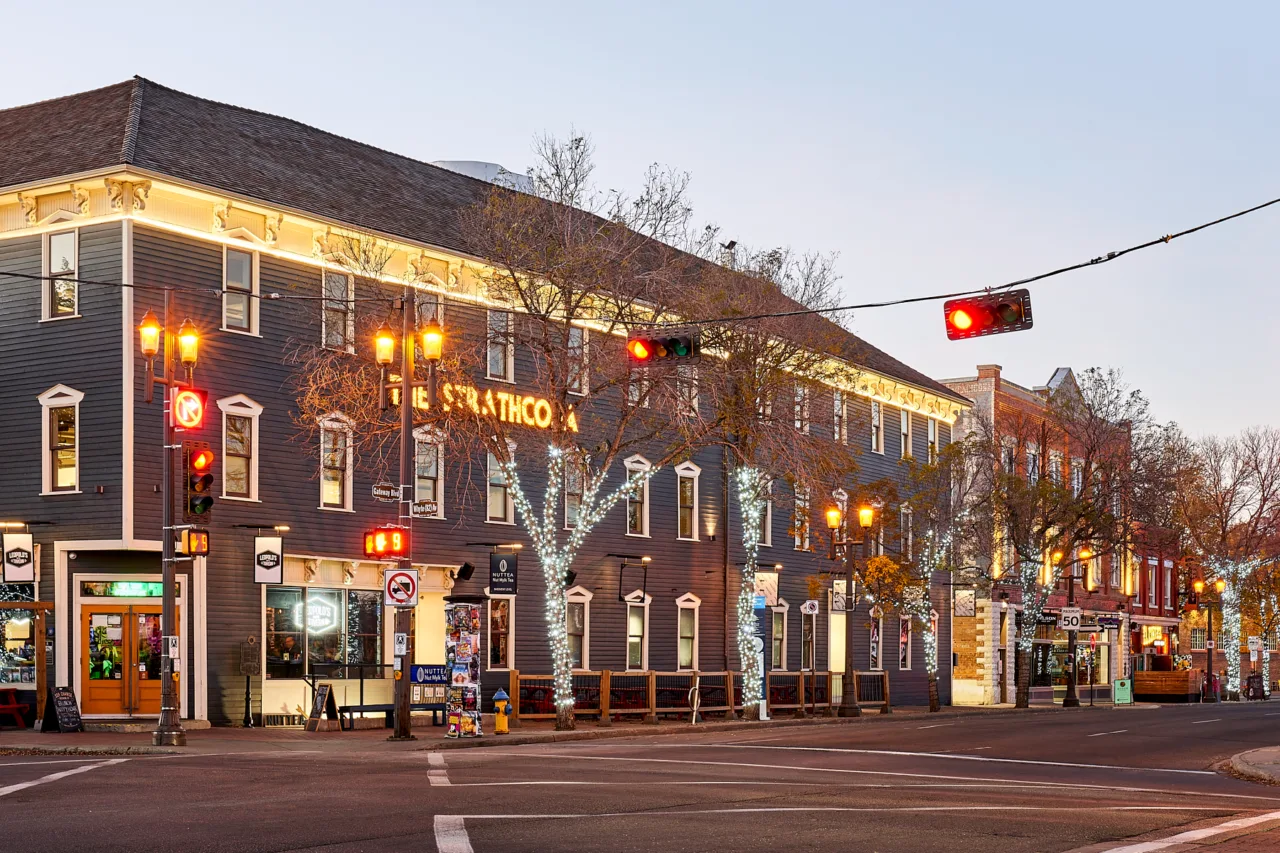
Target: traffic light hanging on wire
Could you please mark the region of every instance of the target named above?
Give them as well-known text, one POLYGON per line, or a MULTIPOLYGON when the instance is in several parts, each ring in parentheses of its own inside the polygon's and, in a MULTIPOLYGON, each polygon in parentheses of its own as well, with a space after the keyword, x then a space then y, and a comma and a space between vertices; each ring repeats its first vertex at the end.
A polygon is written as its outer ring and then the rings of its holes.
POLYGON ((211 512, 214 502, 212 494, 214 480, 212 469, 215 457, 208 442, 187 441, 182 443, 185 466, 185 501, 184 513, 185 519, 207 518, 211 512))
POLYGON ((660 331, 634 331, 628 336, 627 349, 631 361, 635 364, 649 364, 666 361, 678 361, 696 359, 700 354, 700 343, 699 334, 696 330, 660 331))
POLYGON ((1033 326, 1030 296, 1027 288, 949 300, 944 303, 944 315, 948 339, 955 340, 1025 330, 1033 326))

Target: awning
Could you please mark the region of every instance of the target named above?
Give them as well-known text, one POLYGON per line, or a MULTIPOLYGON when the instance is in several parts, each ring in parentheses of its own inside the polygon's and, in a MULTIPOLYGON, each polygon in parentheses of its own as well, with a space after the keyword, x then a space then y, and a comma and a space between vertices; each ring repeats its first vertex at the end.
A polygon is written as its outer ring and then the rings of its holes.
POLYGON ((1180 619, 1176 618, 1152 616, 1134 614, 1131 617, 1131 621, 1136 624, 1155 625, 1170 627, 1174 627, 1180 624, 1180 619))

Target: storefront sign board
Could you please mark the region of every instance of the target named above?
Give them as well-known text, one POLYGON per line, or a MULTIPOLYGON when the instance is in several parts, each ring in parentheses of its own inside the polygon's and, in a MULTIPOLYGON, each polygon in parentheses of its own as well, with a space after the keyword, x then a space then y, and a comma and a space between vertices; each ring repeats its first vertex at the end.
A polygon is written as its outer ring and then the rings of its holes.
POLYGON ((35 581, 35 553, 31 533, 5 533, 2 538, 3 546, 3 583, 30 583, 35 581))
POLYGON ((1116 679, 1113 684, 1113 702, 1118 705, 1123 704, 1133 704, 1132 683, 1131 679, 1125 678, 1121 679, 1116 679))
POLYGON ((489 595, 516 595, 518 588, 518 555, 514 553, 490 553, 490 576, 489 595))
POLYGON ((261 584, 283 584, 283 553, 282 536, 256 536, 255 540, 254 553, 254 568, 255 582, 261 584))
POLYGON ((79 732, 84 730, 77 701, 73 690, 70 686, 49 688, 41 728, 41 732, 79 732))

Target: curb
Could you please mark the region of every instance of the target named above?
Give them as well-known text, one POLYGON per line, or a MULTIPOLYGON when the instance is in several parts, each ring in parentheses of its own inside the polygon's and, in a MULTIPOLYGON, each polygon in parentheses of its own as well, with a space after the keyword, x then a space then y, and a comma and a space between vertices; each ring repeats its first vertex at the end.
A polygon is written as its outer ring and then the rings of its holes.
POLYGON ((765 721, 714 722, 695 725, 668 724, 638 728, 631 726, 621 728, 603 727, 579 729, 568 731, 549 731, 530 734, 488 735, 483 738, 462 738, 448 739, 418 748, 419 751, 428 751, 553 743, 628 738, 642 738, 708 732, 744 732, 762 729, 858 725, 873 724, 873 720, 918 719, 922 720, 985 717, 997 717, 1005 714, 1032 715, 1062 712, 1062 708, 1054 706, 1018 709, 983 710, 979 709, 950 711, 899 716, 867 712, 857 718, 822 717, 773 719, 765 721))
POLYGON ((142 746, 112 746, 108 745, 96 746, 32 746, 22 745, 8 746, 0 741, 0 758, 6 753, 16 755, 178 755, 188 753, 178 748, 142 746))
POLYGON ((1274 754, 1278 751, 1276 747, 1263 747, 1234 755, 1227 761, 1223 762, 1217 769, 1251 782, 1273 786, 1280 785, 1280 771, 1272 771, 1263 769, 1249 760, 1249 757, 1266 752, 1274 754))

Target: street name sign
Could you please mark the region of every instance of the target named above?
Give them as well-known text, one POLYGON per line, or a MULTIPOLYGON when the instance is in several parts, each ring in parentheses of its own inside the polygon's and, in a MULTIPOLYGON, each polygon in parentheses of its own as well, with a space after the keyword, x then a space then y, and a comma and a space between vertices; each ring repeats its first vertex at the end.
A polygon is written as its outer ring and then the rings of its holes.
POLYGON ((383 482, 372 485, 372 496, 377 500, 383 502, 397 502, 400 498, 400 488, 394 484, 383 482))
POLYGON ((434 500, 416 500, 411 505, 411 515, 415 518, 435 518, 438 514, 438 503, 434 500))

